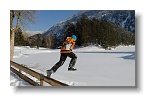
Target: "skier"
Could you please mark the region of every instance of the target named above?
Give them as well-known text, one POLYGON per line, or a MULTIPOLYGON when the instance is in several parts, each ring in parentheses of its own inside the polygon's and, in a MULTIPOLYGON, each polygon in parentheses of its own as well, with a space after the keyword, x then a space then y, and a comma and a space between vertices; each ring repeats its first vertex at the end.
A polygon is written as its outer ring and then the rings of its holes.
POLYGON ((51 74, 56 72, 58 68, 62 66, 64 63, 67 57, 70 57, 71 59, 70 63, 69 64, 68 71, 73 71, 78 70, 74 68, 77 58, 77 57, 72 51, 73 47, 74 49, 75 43, 75 42, 77 38, 75 35, 70 36, 72 37, 67 37, 65 41, 63 43, 60 49, 60 52, 61 54, 59 62, 58 62, 49 70, 47 70, 47 77, 50 78, 51 74))

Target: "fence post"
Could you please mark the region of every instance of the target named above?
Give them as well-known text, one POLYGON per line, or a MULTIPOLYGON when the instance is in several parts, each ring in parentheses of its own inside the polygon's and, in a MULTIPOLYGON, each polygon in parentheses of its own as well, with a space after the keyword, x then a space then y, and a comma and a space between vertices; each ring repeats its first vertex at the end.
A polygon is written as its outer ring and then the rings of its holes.
POLYGON ((40 86, 43 86, 44 76, 43 74, 40 74, 40 86))
POLYGON ((21 69, 19 67, 19 71, 21 74, 21 69))

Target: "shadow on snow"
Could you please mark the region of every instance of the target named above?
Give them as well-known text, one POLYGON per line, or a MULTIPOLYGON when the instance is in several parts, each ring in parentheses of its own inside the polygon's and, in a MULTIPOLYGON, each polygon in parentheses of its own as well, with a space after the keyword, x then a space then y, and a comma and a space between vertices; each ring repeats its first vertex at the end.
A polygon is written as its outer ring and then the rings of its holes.
POLYGON ((120 58, 127 59, 135 60, 135 52, 75 52, 78 53, 91 53, 104 54, 131 54, 129 55, 120 57, 120 58))
POLYGON ((126 59, 136 60, 135 59, 135 53, 131 53, 133 54, 129 55, 121 57, 121 58, 126 59))

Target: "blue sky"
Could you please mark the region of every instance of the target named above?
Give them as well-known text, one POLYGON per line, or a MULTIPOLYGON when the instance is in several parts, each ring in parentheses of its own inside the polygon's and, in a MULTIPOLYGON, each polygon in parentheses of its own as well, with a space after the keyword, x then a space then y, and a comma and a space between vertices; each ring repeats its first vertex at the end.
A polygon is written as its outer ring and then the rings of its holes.
POLYGON ((31 24, 27 25, 30 26, 26 29, 25 30, 40 31, 44 31, 50 28, 51 27, 55 24, 56 24, 61 21, 65 20, 69 17, 78 12, 80 11, 78 10, 40 10, 38 11, 38 15, 37 22, 35 24, 31 24))

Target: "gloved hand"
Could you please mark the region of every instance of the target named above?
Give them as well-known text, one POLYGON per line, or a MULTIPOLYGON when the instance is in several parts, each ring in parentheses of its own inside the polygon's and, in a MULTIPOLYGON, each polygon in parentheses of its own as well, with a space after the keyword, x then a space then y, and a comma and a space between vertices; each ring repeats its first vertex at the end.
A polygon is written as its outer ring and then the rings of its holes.
POLYGON ((62 46, 58 46, 57 49, 61 49, 62 46))

